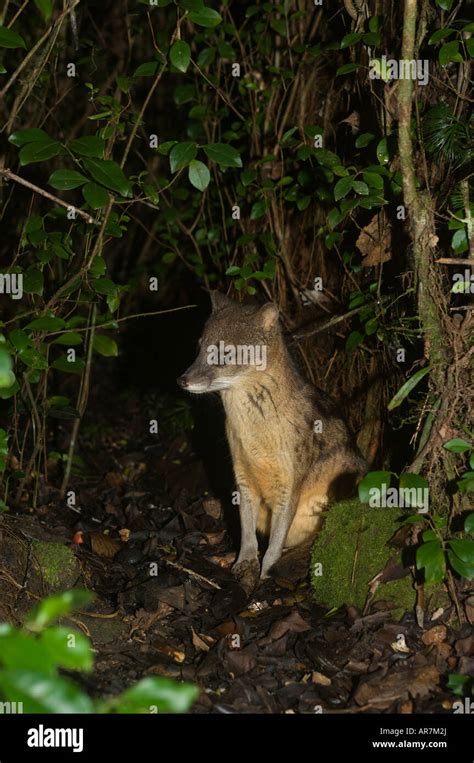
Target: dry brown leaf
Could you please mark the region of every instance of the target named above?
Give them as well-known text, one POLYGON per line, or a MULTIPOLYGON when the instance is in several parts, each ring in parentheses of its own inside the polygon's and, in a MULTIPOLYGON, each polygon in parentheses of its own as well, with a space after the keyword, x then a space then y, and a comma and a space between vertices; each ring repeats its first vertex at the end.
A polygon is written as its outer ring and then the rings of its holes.
POLYGON ((208 498, 204 500, 202 505, 204 510, 207 514, 215 519, 221 518, 222 512, 222 506, 220 501, 216 499, 212 498, 208 498))
POLYGON ((406 669, 402 671, 391 673, 382 678, 377 675, 360 685, 355 694, 355 700, 360 705, 369 705, 384 710, 398 700, 406 701, 410 698, 423 697, 427 695, 438 685, 440 674, 435 666, 425 666, 417 669, 406 669))
POLYGON ((474 596, 470 596, 465 600, 464 605, 466 616, 470 624, 474 624, 474 596))
POLYGON ((445 625, 440 624, 432 628, 424 633, 421 640, 426 645, 440 644, 446 640, 447 633, 447 629, 445 625))
POLYGON ((327 686, 331 685, 332 682, 330 678, 321 673, 317 671, 313 671, 312 674, 311 679, 313 683, 321 685, 327 686))
POLYGON ((114 558, 114 557, 122 547, 120 543, 109 536, 99 532, 92 532, 90 535, 90 540, 92 551, 99 556, 107 558, 114 558))
POLYGON ((390 229, 385 214, 381 212, 374 215, 371 221, 362 230, 356 242, 357 247, 363 256, 362 267, 372 267, 391 260, 391 238, 390 229))
POLYGON ((205 635, 196 633, 194 629, 195 628, 191 628, 192 634, 192 642, 194 647, 199 651, 208 652, 215 642, 215 641, 212 637, 205 635))
POLYGON ((225 535, 225 530, 221 530, 223 531, 215 532, 210 532, 205 534, 205 536, 210 546, 211 545, 218 545, 223 539, 225 535))

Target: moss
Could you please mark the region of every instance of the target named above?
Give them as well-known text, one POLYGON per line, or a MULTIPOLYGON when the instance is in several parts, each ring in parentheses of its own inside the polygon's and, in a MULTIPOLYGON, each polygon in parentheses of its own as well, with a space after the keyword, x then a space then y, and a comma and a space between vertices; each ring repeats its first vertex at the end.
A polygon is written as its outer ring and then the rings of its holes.
POLYGON ((52 589, 65 588, 71 587, 77 579, 79 574, 79 565, 77 560, 70 548, 60 543, 49 542, 37 540, 33 540, 32 543, 34 556, 40 567, 43 579, 52 589))
MULTIPOLYGON (((383 569, 388 559, 396 553, 393 549, 387 546, 387 542, 399 527, 400 508, 372 508, 355 500, 337 503, 328 510, 323 528, 317 537, 313 547, 311 565, 311 580, 315 602, 330 608, 351 605, 362 608, 367 598, 369 581, 383 569)), ((374 600, 385 600, 393 602, 403 615, 404 610, 413 608, 415 601, 415 592, 412 586, 411 575, 402 579, 382 584, 378 587, 374 600)))

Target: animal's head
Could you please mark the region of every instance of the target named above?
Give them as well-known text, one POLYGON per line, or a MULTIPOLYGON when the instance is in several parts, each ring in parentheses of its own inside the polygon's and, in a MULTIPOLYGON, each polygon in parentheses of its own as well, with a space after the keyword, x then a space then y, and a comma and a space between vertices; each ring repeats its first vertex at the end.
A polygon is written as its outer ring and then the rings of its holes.
POLYGON ((225 390, 242 382, 251 375, 260 373, 266 370, 269 349, 279 336, 278 310, 271 302, 262 306, 238 304, 218 292, 213 292, 211 296, 212 312, 206 323, 199 343, 200 347, 198 356, 194 362, 178 380, 178 384, 187 391, 199 394, 208 392, 225 390))

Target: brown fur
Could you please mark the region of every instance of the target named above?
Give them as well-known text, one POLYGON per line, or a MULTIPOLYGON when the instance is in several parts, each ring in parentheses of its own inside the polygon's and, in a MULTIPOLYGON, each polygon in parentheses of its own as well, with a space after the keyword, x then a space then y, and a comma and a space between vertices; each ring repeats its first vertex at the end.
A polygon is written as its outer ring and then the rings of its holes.
POLYGON ((194 392, 220 391, 226 414, 226 430, 232 456, 235 475, 241 498, 242 547, 237 562, 237 575, 250 564, 255 571, 256 550, 255 529, 271 537, 262 566, 262 577, 267 576, 269 570, 279 558, 283 549, 305 544, 315 535, 321 524, 321 514, 330 501, 350 494, 366 468, 365 462, 353 444, 346 426, 339 416, 333 402, 325 394, 303 380, 295 369, 283 339, 276 308, 270 304, 260 307, 239 305, 215 292, 213 299, 213 312, 204 329, 199 357, 180 379, 181 386, 194 392), (242 345, 266 347, 266 368, 257 369, 256 365, 209 365, 207 351, 210 346, 218 345, 221 340, 230 346, 242 345), (315 421, 322 423, 322 433, 314 432, 315 421))

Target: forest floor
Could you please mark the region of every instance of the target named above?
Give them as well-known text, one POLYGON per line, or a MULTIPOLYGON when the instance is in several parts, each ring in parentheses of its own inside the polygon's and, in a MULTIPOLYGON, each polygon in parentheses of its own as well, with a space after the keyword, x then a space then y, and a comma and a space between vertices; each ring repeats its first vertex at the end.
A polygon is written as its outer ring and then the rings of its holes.
MULTIPOLYGON (((193 682, 202 689, 192 713, 341 713, 345 712, 452 713, 456 696, 445 686, 449 673, 473 673, 472 625, 450 626, 451 610, 419 629, 412 611, 396 622, 387 603, 376 603, 365 615, 351 607, 328 615, 312 601, 309 582, 269 581, 249 599, 229 571, 235 557, 236 539, 230 536, 219 500, 211 495, 205 471, 184 434, 167 437, 149 435, 149 420, 155 401, 130 390, 119 393, 107 379, 94 389, 77 450, 85 465, 71 479, 69 489, 75 491, 75 504, 72 508, 59 498, 60 475, 52 466, 48 480, 39 480, 35 509, 31 497, 2 517, 0 528, 0 591, 1 595, 0 619, 18 620, 48 588, 34 571, 30 554, 26 562, 10 544, 33 538, 59 542, 71 548, 78 566, 66 575, 66 566, 55 587, 88 587, 96 594, 90 609, 74 615, 74 624, 91 637, 95 651, 95 671, 80 681, 93 696, 112 696, 146 675, 160 675, 193 682)), ((65 450, 71 422, 60 422, 56 435, 65 450)))

